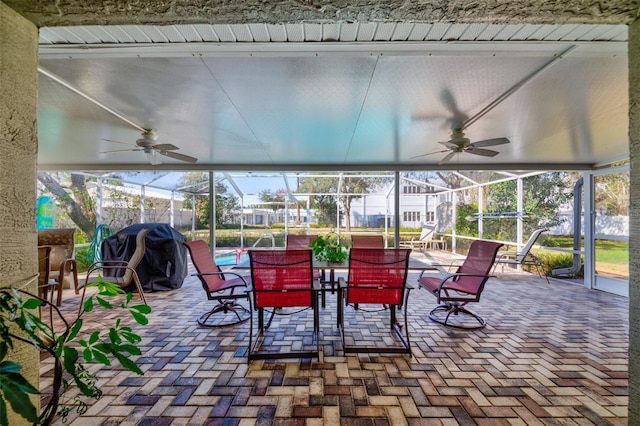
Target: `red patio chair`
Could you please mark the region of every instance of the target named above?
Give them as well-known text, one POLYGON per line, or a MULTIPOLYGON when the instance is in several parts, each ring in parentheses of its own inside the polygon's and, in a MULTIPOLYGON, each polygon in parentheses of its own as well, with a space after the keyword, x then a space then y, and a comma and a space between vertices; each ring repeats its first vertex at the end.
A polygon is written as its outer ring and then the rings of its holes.
MULTIPOLYGON (((317 239, 317 235, 309 235, 287 234, 286 239, 286 249, 308 249, 310 244, 317 239)), ((314 278, 325 282, 325 275, 324 270, 314 270, 314 278)))
POLYGON ((319 326, 317 297, 315 293, 312 265, 312 249, 278 249, 276 250, 249 250, 251 269, 252 289, 249 297, 251 312, 258 311, 258 333, 254 340, 253 314, 251 318, 248 360, 259 359, 304 358, 319 358, 319 326), (269 327, 275 314, 284 315, 300 314, 301 310, 291 311, 285 308, 300 308, 313 310, 313 333, 311 340, 316 340, 315 350, 293 350, 288 346, 282 350, 273 339, 268 339, 269 345, 265 344, 264 334, 269 327), (265 311, 270 314, 266 324, 264 316, 265 311))
POLYGON ((494 264, 497 252, 504 244, 476 239, 471 245, 467 256, 455 273, 443 277, 422 275, 418 280, 419 285, 435 296, 439 305, 430 312, 429 317, 432 321, 452 327, 468 329, 476 329, 484 327, 486 323, 484 319, 477 314, 466 309, 467 303, 478 302, 487 280, 491 277, 490 272, 494 264), (462 313, 469 315, 479 323, 479 325, 466 325, 466 321, 449 322, 451 315, 457 316, 462 313))
POLYGON ((384 237, 381 235, 351 235, 352 245, 353 248, 384 248, 384 237))
MULTIPOLYGON (((318 235, 309 235, 287 234, 286 239, 286 248, 291 249, 308 249, 310 244, 317 239, 318 235)), ((314 279, 319 280, 322 285, 331 285, 331 282, 326 280, 326 271, 323 269, 314 269, 314 279)), ((322 292, 322 307, 325 308, 325 294, 326 293, 322 292)), ((333 287, 332 292, 333 294, 333 287)))
POLYGON ((247 298, 248 283, 251 278, 232 272, 222 272, 213 258, 207 243, 203 239, 184 243, 190 254, 192 262, 198 273, 193 275, 199 278, 209 300, 217 302, 211 309, 200 316, 197 324, 208 327, 223 327, 240 323, 249 319, 250 311, 237 301, 247 298))
POLYGON ((349 353, 375 352, 380 353, 406 353, 411 354, 409 333, 407 325, 407 314, 408 298, 411 287, 406 285, 409 257, 411 249, 378 249, 352 247, 350 252, 348 277, 346 283, 343 277, 339 278, 338 309, 338 326, 341 332, 344 352, 349 353), (366 312, 366 306, 363 310, 362 305, 380 305, 381 309, 388 309, 390 317, 390 328, 398 335, 402 345, 391 346, 345 345, 344 314, 344 305, 351 305, 356 309, 366 312), (395 314, 401 307, 405 325, 400 325, 395 314))

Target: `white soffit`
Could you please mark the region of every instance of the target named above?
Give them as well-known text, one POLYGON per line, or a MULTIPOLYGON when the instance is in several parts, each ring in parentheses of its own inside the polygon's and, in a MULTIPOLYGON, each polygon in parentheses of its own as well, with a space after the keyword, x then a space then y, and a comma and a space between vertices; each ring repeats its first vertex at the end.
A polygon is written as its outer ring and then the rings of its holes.
POLYGON ((410 23, 369 22, 371 23, 332 23, 328 24, 302 23, 270 25, 262 24, 236 24, 230 25, 208 24, 158 26, 139 26, 135 25, 107 26, 47 27, 40 28, 40 45, 70 44, 139 43, 196 42, 304 42, 332 41, 342 42, 365 41, 449 41, 456 40, 479 41, 628 41, 627 25, 542 25, 520 24, 500 25, 490 24, 410 23))

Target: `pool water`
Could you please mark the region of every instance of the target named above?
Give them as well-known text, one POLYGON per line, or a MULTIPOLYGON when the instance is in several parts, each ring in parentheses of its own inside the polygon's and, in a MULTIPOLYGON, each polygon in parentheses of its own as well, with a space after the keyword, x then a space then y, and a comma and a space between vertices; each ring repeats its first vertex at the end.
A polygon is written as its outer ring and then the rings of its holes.
MULTIPOLYGON (((229 266, 237 264, 237 255, 233 252, 217 255, 216 254, 215 259, 216 264, 220 266, 229 266)), ((248 259, 248 255, 246 252, 240 254, 240 263, 248 259)))

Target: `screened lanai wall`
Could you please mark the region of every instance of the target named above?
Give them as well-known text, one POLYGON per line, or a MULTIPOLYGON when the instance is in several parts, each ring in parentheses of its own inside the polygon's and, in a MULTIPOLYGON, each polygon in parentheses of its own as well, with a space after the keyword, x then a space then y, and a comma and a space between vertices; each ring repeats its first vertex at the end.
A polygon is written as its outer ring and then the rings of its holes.
MULTIPOLYGON (((250 217, 264 214, 261 224, 267 228, 274 222, 284 223, 284 233, 312 233, 311 225, 317 213, 311 208, 314 197, 333 198, 337 215, 334 229, 339 234, 347 231, 343 199, 351 196, 350 223, 352 232, 364 232, 371 227, 382 234, 392 244, 408 231, 400 232, 400 228, 417 228, 432 223, 440 235, 449 241, 448 250, 461 254, 471 238, 486 238, 485 229, 502 223, 511 230, 500 241, 510 245, 513 250, 520 250, 530 234, 527 225, 528 215, 523 200, 524 184, 528 178, 545 172, 437 172, 307 173, 278 173, 256 172, 199 173, 200 180, 185 172, 107 173, 87 173, 100 187, 102 182, 118 182, 141 196, 140 222, 147 221, 144 199, 150 191, 163 194, 170 203, 168 221, 172 226, 185 225, 183 221, 176 223, 176 206, 184 200, 204 195, 212 199, 215 195, 211 182, 222 183, 237 198, 242 209, 237 215, 241 248, 249 245, 245 238, 245 226, 257 224, 250 217), (516 191, 513 195, 518 206, 515 210, 485 210, 491 187, 503 182, 514 182, 516 191), (477 236, 459 235, 455 223, 458 206, 471 200, 477 205, 477 210, 466 217, 477 227, 477 236), (305 190, 304 179, 331 181, 326 192, 305 190), (278 215, 272 206, 258 198, 263 190, 278 195, 285 201, 278 202, 278 215), (355 179, 369 183, 366 189, 350 190, 355 179)), ((574 254, 576 269, 584 259, 584 285, 628 296, 628 270, 610 276, 598 271, 596 241, 628 241, 628 227, 601 225, 608 213, 602 207, 596 210, 598 180, 612 173, 628 173, 628 165, 574 174, 573 180, 583 177, 578 201, 571 199, 564 207, 565 216, 579 223, 570 232, 584 236, 584 245, 579 238, 573 248, 548 247, 538 244, 544 249, 574 254), (572 210, 576 202, 580 211, 576 216, 572 210), (593 213, 584 215, 585 210, 593 213)), ((191 239, 196 237, 195 213, 191 210, 191 239)), ((216 250, 216 227, 209 228, 209 239, 216 250)))

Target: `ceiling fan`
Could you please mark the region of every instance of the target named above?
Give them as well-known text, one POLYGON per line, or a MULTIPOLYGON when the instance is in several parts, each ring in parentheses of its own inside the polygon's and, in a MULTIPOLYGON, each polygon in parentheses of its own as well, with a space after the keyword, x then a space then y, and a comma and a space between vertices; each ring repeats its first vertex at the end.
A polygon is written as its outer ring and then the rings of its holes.
MULTIPOLYGON (((135 142, 137 148, 107 151, 101 153, 108 153, 132 151, 141 151, 145 153, 153 166, 161 163, 158 154, 161 155, 189 163, 193 163, 197 162, 197 158, 175 152, 173 152, 180 148, 172 144, 160 144, 156 143, 157 138, 157 134, 151 130, 145 130, 141 135, 143 136, 135 142)), ((123 142, 106 139, 106 141, 125 144, 123 142)))
POLYGON ((451 133, 451 138, 447 141, 438 143, 445 145, 447 149, 432 152, 412 157, 412 158, 416 158, 434 154, 448 152, 448 154, 441 160, 439 164, 444 164, 451 160, 456 154, 464 153, 468 153, 481 156, 492 157, 496 156, 500 152, 483 148, 487 147, 506 144, 510 143, 509 139, 505 138, 499 138, 489 139, 473 142, 466 138, 462 130, 456 129, 451 133))

